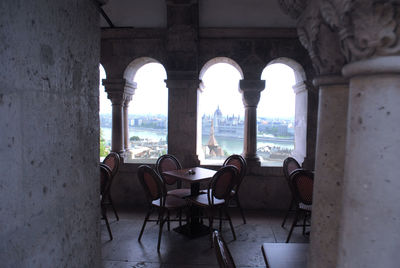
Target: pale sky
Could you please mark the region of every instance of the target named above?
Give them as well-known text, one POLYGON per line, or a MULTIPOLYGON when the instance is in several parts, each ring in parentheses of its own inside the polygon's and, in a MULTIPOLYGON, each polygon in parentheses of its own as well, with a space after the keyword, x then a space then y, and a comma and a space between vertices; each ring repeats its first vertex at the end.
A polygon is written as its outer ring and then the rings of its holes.
MULTIPOLYGON (((200 114, 213 114, 218 105, 224 115, 236 115, 244 116, 244 108, 241 95, 238 89, 239 80, 241 79, 239 72, 232 66, 226 63, 219 63, 210 67, 204 75, 202 80, 205 87, 200 98, 200 114)), ((262 92, 257 111, 257 116, 268 117, 275 117, 285 118, 294 117, 294 105, 295 97, 292 87, 295 83, 294 73, 292 69, 286 65, 277 63, 267 66, 262 73, 261 79, 266 80, 266 87, 262 92)), ((167 115, 168 107, 168 90, 165 85, 166 73, 164 68, 161 64, 155 63, 149 63, 139 69, 134 79, 138 86, 130 104, 129 111, 130 114, 163 114, 167 115)), ((107 98, 104 87, 100 85, 100 113, 107 113, 111 114, 111 102, 107 98)), ((100 79, 105 79, 105 73, 103 68, 100 64, 100 79)))

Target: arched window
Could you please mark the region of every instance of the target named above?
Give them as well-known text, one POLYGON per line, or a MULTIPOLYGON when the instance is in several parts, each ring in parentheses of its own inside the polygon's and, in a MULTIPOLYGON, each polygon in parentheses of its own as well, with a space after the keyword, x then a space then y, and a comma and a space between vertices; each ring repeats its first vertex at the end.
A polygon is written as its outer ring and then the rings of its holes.
POLYGON ((241 154, 243 150, 244 116, 244 108, 241 94, 238 89, 239 80, 243 77, 240 68, 236 63, 226 58, 218 58, 210 61, 203 68, 200 75, 203 87, 199 95, 198 106, 199 125, 198 126, 198 140, 197 153, 201 162, 211 164, 221 164, 230 154, 241 154))
POLYGON ((293 68, 290 63, 298 64, 288 59, 279 59, 269 64, 264 70, 260 78, 266 81, 266 88, 262 91, 260 100, 257 110, 257 153, 263 165, 272 166, 281 166, 284 159, 290 156, 296 158, 300 163, 304 160, 305 154, 306 117, 307 101, 298 101, 305 98, 301 92, 306 92, 303 80, 302 73, 295 73, 300 71, 293 68))
POLYGON ((143 162, 142 159, 156 159, 163 154, 167 154, 168 104, 168 90, 164 82, 167 77, 166 72, 163 66, 154 61, 141 61, 141 65, 135 71, 131 82, 135 82, 137 87, 129 105, 128 115, 129 143, 127 155, 127 160, 135 162, 143 162))
POLYGON ((110 151, 111 147, 111 139, 112 117, 112 110, 111 101, 107 98, 107 94, 101 80, 106 79, 106 73, 104 68, 100 63, 99 68, 99 112, 100 134, 100 157, 101 161, 110 151))

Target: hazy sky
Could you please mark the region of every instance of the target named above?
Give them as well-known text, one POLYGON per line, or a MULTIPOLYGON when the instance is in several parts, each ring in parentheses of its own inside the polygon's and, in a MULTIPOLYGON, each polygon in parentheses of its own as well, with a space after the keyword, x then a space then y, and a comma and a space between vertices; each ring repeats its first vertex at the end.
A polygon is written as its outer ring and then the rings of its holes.
MULTIPOLYGON (((237 115, 244 116, 244 107, 242 101, 242 97, 238 89, 240 74, 233 66, 225 63, 219 63, 210 67, 204 75, 202 80, 205 87, 201 94, 200 105, 200 113, 212 114, 219 105, 221 110, 224 115, 237 115)), ((266 80, 266 87, 262 93, 257 111, 258 116, 269 117, 294 117, 294 102, 295 98, 292 87, 295 83, 294 73, 291 68, 283 64, 273 64, 264 69, 261 79, 266 80)), ((168 104, 168 91, 164 82, 167 77, 164 67, 160 64, 156 63, 149 63, 140 68, 135 77, 138 87, 130 103, 129 114, 167 114, 168 104)), ((100 113, 111 113, 111 102, 107 98, 104 88, 100 85, 100 113)), ((105 78, 104 69, 100 66, 100 80, 105 78)))

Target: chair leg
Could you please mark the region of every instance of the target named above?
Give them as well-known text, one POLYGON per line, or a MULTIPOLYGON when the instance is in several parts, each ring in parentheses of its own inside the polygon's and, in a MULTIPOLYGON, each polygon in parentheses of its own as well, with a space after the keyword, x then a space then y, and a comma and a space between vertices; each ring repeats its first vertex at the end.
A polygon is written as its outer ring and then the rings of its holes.
POLYGON ((246 224, 246 221, 243 209, 242 209, 238 195, 236 195, 236 200, 238 208, 239 206, 240 211, 243 221, 244 224, 246 224))
POLYGON ((220 207, 219 209, 219 232, 223 231, 222 230, 222 211, 220 207))
POLYGON ((290 229, 288 236, 286 240, 286 243, 290 242, 289 241, 294 228, 296 226, 299 214, 299 212, 297 209, 294 216, 293 222, 290 229))
POLYGON ((111 199, 111 195, 109 192, 108 198, 110 202, 110 204, 112 208, 114 213, 117 220, 118 221, 119 221, 119 217, 115 208, 113 204, 112 197, 111 199))
POLYGON ((286 221, 290 211, 291 211, 294 203, 294 199, 292 197, 291 202, 288 209, 287 210, 285 216, 281 225, 281 227, 284 227, 286 221))
POLYGON ((147 222, 150 215, 152 211, 152 209, 150 208, 147 213, 144 220, 140 233, 139 238, 138 236, 138 241, 140 241, 142 236, 147 222))
POLYGON ((182 224, 182 210, 180 207, 178 214, 179 212, 179 225, 181 228, 182 224))
POLYGON ((101 209, 102 211, 102 217, 105 221, 106 225, 110 238, 110 240, 113 240, 113 238, 111 230, 108 219, 106 213, 106 209, 103 205, 101 209))
POLYGON ((211 243, 211 247, 213 247, 213 241, 212 237, 213 229, 213 219, 214 221, 213 212, 211 208, 208 212, 209 224, 210 239, 211 243))
POLYGON ((236 240, 236 236, 233 226, 230 215, 229 214, 227 207, 224 207, 224 211, 227 218, 229 222, 230 226, 233 236, 234 240, 236 240))
POLYGON ((165 222, 165 220, 163 218, 164 211, 161 211, 160 209, 159 214, 158 220, 159 222, 159 229, 158 240, 157 249, 158 253, 160 251, 160 247, 162 231, 163 226, 165 222))
POLYGON ((169 232, 170 230, 170 212, 168 209, 167 214, 167 228, 169 232))
POLYGON ((305 235, 306 221, 307 217, 307 213, 303 213, 304 215, 302 232, 303 236, 305 235))

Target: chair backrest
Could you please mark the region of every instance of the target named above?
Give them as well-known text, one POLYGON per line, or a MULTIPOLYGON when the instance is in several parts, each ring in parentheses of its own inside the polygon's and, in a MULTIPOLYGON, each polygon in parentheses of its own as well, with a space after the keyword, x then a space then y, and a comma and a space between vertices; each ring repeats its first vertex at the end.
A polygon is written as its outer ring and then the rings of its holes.
POLYGON ((162 207, 164 205, 165 197, 164 199, 165 195, 166 192, 162 181, 160 177, 154 169, 147 165, 140 165, 137 172, 139 180, 145 191, 146 195, 146 197, 150 203, 154 200, 160 199, 160 203, 162 207))
POLYGON ((167 171, 178 170, 182 168, 180 163, 177 158, 172 155, 168 154, 167 154, 160 156, 157 160, 156 164, 156 168, 158 173, 166 184, 170 185, 174 184, 177 180, 176 178, 166 175, 162 174, 162 173, 167 171))
POLYGON ((115 153, 116 152, 112 152, 108 154, 103 161, 103 164, 107 165, 111 171, 112 172, 112 176, 115 176, 118 170, 120 162, 120 158, 119 154, 115 153))
POLYGON ((230 197, 230 194, 237 180, 238 172, 237 168, 232 165, 228 165, 222 167, 218 170, 210 181, 207 192, 208 197, 208 201, 210 205, 214 205, 214 197, 218 199, 223 199, 227 202, 230 197))
POLYGON ((235 166, 238 170, 238 172, 237 181, 235 187, 235 189, 237 192, 246 174, 247 170, 247 163, 245 159, 240 155, 235 154, 230 156, 224 161, 223 166, 231 165, 235 166))
POLYGON ((297 160, 291 157, 289 157, 285 159, 283 163, 283 172, 286 179, 287 180, 289 180, 290 174, 295 170, 301 168, 300 164, 297 161, 297 160))
POLYGON ((102 199, 106 197, 110 189, 111 183, 112 178, 111 171, 106 165, 102 164, 100 164, 100 192, 102 199))
POLYGON ((223 238, 216 229, 213 233, 213 243, 215 250, 216 255, 218 262, 220 268, 236 268, 235 264, 228 247, 227 247, 226 243, 223 238))
POLYGON ((306 205, 312 205, 313 190, 313 186, 314 174, 310 171, 302 169, 297 169, 291 174, 290 179, 293 190, 294 197, 296 201, 302 203, 306 205))

